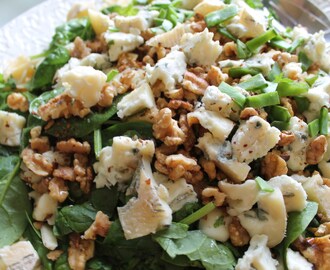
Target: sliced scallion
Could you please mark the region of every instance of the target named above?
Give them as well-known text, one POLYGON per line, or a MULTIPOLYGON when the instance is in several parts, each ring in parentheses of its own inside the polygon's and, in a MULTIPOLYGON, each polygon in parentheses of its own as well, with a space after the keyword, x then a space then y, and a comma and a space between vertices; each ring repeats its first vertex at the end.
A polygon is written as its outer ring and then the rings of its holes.
POLYGON ((273 38, 270 42, 270 45, 273 47, 275 47, 283 50, 286 51, 291 47, 291 44, 290 44, 283 39, 278 37, 275 37, 277 38, 273 38))
POLYGON ((260 190, 264 192, 274 192, 274 188, 268 184, 265 180, 258 176, 258 177, 255 178, 255 180, 260 190))
POLYGON ((246 103, 248 107, 258 108, 262 108, 265 107, 279 104, 280 102, 279 96, 277 92, 268 92, 270 93, 265 93, 257 95, 247 97, 246 103))
POLYGON ((116 69, 114 69, 110 71, 107 75, 107 82, 108 82, 112 81, 117 74, 119 74, 119 71, 116 69))
POLYGON ((211 212, 216 208, 215 204, 212 202, 210 202, 195 212, 183 219, 184 220, 179 221, 179 223, 183 223, 184 224, 189 225, 199 220, 203 217, 210 213, 211 212))
POLYGON ((310 100, 309 102, 308 98, 300 96, 295 96, 294 99, 296 103, 297 107, 299 113, 303 113, 304 111, 308 110, 310 104, 310 100))
POLYGON ((237 85, 240 87, 248 91, 252 91, 257 90, 264 88, 268 85, 266 80, 265 79, 262 74, 257 74, 251 78, 237 85))
POLYGON ((239 78, 245 75, 247 75, 249 74, 253 76, 259 74, 260 72, 260 70, 255 68, 239 67, 234 67, 230 69, 229 70, 229 76, 233 78, 239 78))
POLYGON ((271 29, 269 30, 263 34, 247 42, 246 43, 247 48, 252 52, 256 51, 258 48, 266 43, 270 40, 277 36, 277 34, 275 30, 273 29, 271 29))
POLYGON ((318 78, 320 76, 316 75, 308 78, 305 78, 305 80, 309 85, 311 88, 315 82, 318 78))
POLYGON ((304 43, 304 39, 300 38, 295 40, 294 40, 291 45, 289 49, 287 51, 290 53, 292 53, 299 47, 304 43))
POLYGON ((223 22, 233 17, 238 14, 238 9, 236 5, 230 5, 224 8, 210 13, 205 17, 205 21, 208 27, 212 27, 218 25, 223 22))
POLYGON ((238 39, 236 40, 237 44, 237 54, 238 58, 243 59, 245 59, 251 56, 251 53, 246 46, 247 45, 238 39))
POLYGON ((328 114, 328 109, 324 107, 322 107, 320 113, 319 123, 320 127, 320 134, 323 135, 328 135, 328 121, 329 123, 328 114))
POLYGON ((309 86, 307 83, 301 82, 289 82, 283 81, 278 83, 277 91, 280 97, 291 96, 297 96, 302 94, 308 92, 309 86))
POLYGON ((222 82, 219 87, 219 90, 224 93, 230 96, 233 100, 239 107, 243 108, 246 100, 246 98, 243 94, 239 92, 239 90, 232 86, 224 82, 222 82))
POLYGON ((281 131, 286 130, 288 130, 289 126, 289 123, 288 122, 280 121, 273 121, 271 124, 271 126, 273 126, 277 128, 281 131))
POLYGON ((302 69, 303 71, 307 71, 312 64, 313 63, 307 56, 304 52, 299 52, 298 56, 298 60, 302 65, 302 69))
POLYGON ((310 137, 316 137, 318 134, 320 130, 319 119, 316 119, 312 121, 308 124, 308 129, 310 137))
POLYGON ((280 121, 287 122, 290 120, 291 116, 291 115, 287 108, 284 108, 286 107, 275 105, 277 106, 272 106, 269 111, 269 116, 272 121, 280 121))
POLYGON ((102 147, 102 138, 100 129, 96 129, 98 130, 94 130, 94 150, 96 159, 99 159, 99 157, 102 147))
POLYGON ((219 33, 224 36, 232 40, 236 41, 238 39, 230 33, 225 27, 219 27, 218 30, 219 33))
POLYGON ((277 77, 281 74, 281 69, 277 62, 272 66, 272 68, 267 77, 268 80, 270 81, 274 81, 276 78, 277 77))

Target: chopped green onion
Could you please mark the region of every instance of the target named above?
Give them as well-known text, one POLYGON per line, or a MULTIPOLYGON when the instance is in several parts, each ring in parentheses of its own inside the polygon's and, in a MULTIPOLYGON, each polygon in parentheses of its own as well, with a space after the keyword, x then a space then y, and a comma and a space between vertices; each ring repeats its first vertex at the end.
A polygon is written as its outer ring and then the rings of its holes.
POLYGON ((222 82, 219 87, 219 90, 224 93, 230 96, 237 105, 241 108, 243 108, 246 100, 246 98, 243 94, 239 92, 239 90, 232 86, 224 82, 222 82))
POLYGON ((218 25, 223 22, 226 21, 231 18, 238 14, 238 9, 236 5, 229 5, 229 6, 224 8, 210 13, 205 17, 205 21, 208 27, 212 27, 218 25))
POLYGON ((281 106, 275 105, 277 106, 272 106, 269 111, 269 116, 272 121, 280 121, 287 122, 290 120, 291 116, 291 115, 287 108, 281 106))
POLYGON ((109 32, 119 32, 119 29, 115 27, 110 27, 106 30, 109 32))
POLYGON ((277 91, 280 97, 291 96, 297 96, 302 94, 308 92, 309 87, 307 83, 302 82, 289 82, 283 81, 278 83, 277 91))
POLYGON ((320 113, 319 123, 320 127, 320 134, 323 135, 328 135, 328 121, 329 123, 328 114, 328 109, 326 107, 322 107, 320 113))
POLYGON ((255 180, 260 190, 266 192, 274 192, 274 188, 268 184, 265 180, 258 176, 258 177, 255 178, 255 180))
POLYGON ((280 121, 273 121, 271 124, 271 126, 273 126, 277 128, 281 131, 286 130, 288 130, 289 126, 289 123, 288 122, 280 121))
POLYGON ((225 27, 219 27, 218 30, 219 33, 224 36, 232 40, 236 41, 238 39, 230 33, 225 27))
POLYGON ((161 26, 163 24, 164 20, 163 18, 155 18, 154 20, 154 24, 157 26, 161 26))
POLYGON ((277 36, 277 34, 275 30, 273 29, 271 29, 269 30, 263 34, 247 42, 246 43, 247 48, 252 52, 256 51, 258 48, 266 43, 270 40, 277 36))
POLYGON ((181 7, 183 0, 174 0, 173 2, 172 0, 171 6, 179 8, 180 7, 181 7))
POLYGON ((107 82, 108 82, 112 81, 117 74, 119 74, 119 71, 115 69, 111 70, 107 75, 107 82))
POLYGON ((290 53, 292 53, 299 47, 304 43, 304 39, 300 38, 298 39, 293 41, 290 47, 287 51, 290 53))
POLYGON ((171 30, 173 27, 173 25, 171 21, 164 19, 162 24, 162 28, 167 32, 171 30))
POLYGON ((96 129, 98 130, 94 130, 94 150, 96 158, 97 159, 99 159, 99 156, 102 149, 102 138, 100 129, 96 129))
POLYGON ((268 92, 270 93, 265 93, 257 95, 247 97, 247 101, 246 102, 248 107, 259 108, 275 105, 279 104, 280 102, 279 96, 277 92, 268 92))
POLYGON ((266 80, 265 79, 262 74, 257 74, 251 78, 237 85, 240 87, 248 91, 258 90, 264 88, 268 85, 266 80))
POLYGON ((307 71, 312 64, 313 63, 307 56, 304 52, 299 52, 298 56, 298 60, 302 65, 302 69, 303 71, 307 71))
POLYGON ((148 0, 133 0, 133 4, 136 5, 147 5, 148 4, 148 0))
POLYGON ((159 19, 165 19, 167 14, 167 10, 165 9, 160 9, 159 13, 158 18, 155 19, 161 18, 159 19))
POLYGON ((139 11, 139 9, 132 4, 128 5, 129 6, 124 7, 120 5, 113 5, 104 9, 101 10, 102 13, 106 15, 113 13, 117 13, 118 15, 127 16, 132 16, 136 15, 139 11))
POLYGON ((268 83, 267 86, 268 87, 263 88, 262 91, 264 93, 275 92, 277 88, 278 84, 273 82, 266 82, 268 83))
POLYGON ((274 47, 287 51, 291 46, 291 44, 290 44, 283 39, 279 37, 277 37, 273 38, 270 42, 270 44, 273 48, 274 47))
POLYGON ((251 53, 246 46, 245 43, 244 43, 238 39, 236 40, 237 44, 237 54, 238 58, 243 59, 245 59, 251 56, 251 53))
POLYGON ((276 61, 272 68, 267 77, 268 80, 270 81, 274 81, 276 78, 277 77, 281 74, 281 69, 277 62, 276 61))
POLYGON ((245 75, 249 74, 253 76, 259 74, 260 72, 260 70, 255 68, 237 67, 234 67, 230 69, 229 70, 229 76, 233 78, 239 78, 245 75))
POLYGON ((299 113, 303 113, 304 111, 308 110, 310 104, 310 100, 309 102, 308 98, 300 96, 295 96, 294 99, 296 103, 297 107, 299 113))
POLYGON ((315 76, 307 78, 305 78, 305 80, 309 85, 311 88, 315 82, 318 78, 320 76, 316 75, 315 76))
POLYGON ((316 119, 312 121, 308 124, 308 129, 310 137, 316 137, 318 134, 320 130, 320 126, 319 121, 320 123, 319 119, 316 119))
POLYGON ((173 25, 176 25, 178 21, 178 17, 179 18, 176 11, 173 7, 170 6, 168 9, 166 19, 173 23, 173 25))
POLYGON ((212 202, 210 202, 195 212, 183 219, 184 220, 179 221, 179 223, 183 223, 184 224, 189 225, 199 220, 203 217, 210 213, 211 212, 216 208, 215 204, 212 202))

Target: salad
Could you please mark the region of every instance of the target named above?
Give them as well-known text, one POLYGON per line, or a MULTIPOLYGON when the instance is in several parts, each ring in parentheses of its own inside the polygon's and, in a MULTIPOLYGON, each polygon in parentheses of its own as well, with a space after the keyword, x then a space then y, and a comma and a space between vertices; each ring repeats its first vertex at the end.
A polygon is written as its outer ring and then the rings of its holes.
POLYGON ((100 9, 89 3, 80 3, 73 6, 67 17, 67 22, 57 28, 47 50, 36 56, 21 56, 11 62, 0 77, 0 269, 44 269, 48 270, 115 269, 214 269, 219 270, 330 269, 330 139, 329 126, 330 90, 330 46, 326 42, 322 31, 310 35, 303 26, 284 28, 274 13, 263 6, 260 1, 170 0, 159 1, 135 0, 131 1, 109 1, 100 9))

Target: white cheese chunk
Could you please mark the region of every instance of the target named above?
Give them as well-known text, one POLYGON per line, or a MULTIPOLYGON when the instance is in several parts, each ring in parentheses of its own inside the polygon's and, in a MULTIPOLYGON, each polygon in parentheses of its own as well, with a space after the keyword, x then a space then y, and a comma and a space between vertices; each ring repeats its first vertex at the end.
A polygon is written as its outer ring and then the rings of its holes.
POLYGON ((92 25, 93 29, 97 35, 100 35, 108 30, 109 27, 114 27, 114 23, 109 17, 109 16, 103 14, 99 11, 93 10, 94 9, 89 9, 88 12, 88 16, 92 25))
POLYGON ((127 33, 117 32, 108 32, 104 34, 104 37, 106 41, 109 45, 109 51, 108 51, 110 59, 111 62, 116 61, 118 60, 119 56, 123 53, 132 51, 142 44, 143 44, 144 40, 141 36, 127 33))
POLYGON ((124 96, 117 106, 118 111, 117 114, 120 118, 124 118, 125 117, 130 116, 144 109, 150 109, 156 107, 155 101, 154 98, 153 93, 148 83, 144 83, 138 88, 134 90, 128 94, 124 96))
POLYGON ((298 78, 303 72, 302 68, 302 64, 300 63, 292 62, 288 62, 290 63, 285 64, 282 70, 284 76, 286 77, 294 80, 298 78))
POLYGON ((80 61, 80 65, 83 66, 90 66, 98 70, 100 70, 104 71, 109 68, 111 67, 111 63, 109 62, 109 58, 106 54, 92 53, 91 53, 80 61))
POLYGON ((204 93, 204 95, 202 99, 203 104, 207 111, 208 110, 213 111, 221 113, 224 117, 229 117, 231 113, 232 113, 239 110, 239 108, 232 99, 231 97, 226 94, 221 92, 218 87, 214 86, 209 86, 204 93))
POLYGON ((310 102, 309 108, 308 109, 304 114, 309 122, 319 117, 320 108, 324 106, 328 108, 330 108, 330 76, 325 76, 327 77, 320 77, 308 91, 304 96, 307 97, 310 102))
POLYGON ((15 113, 12 113, 0 110, 0 144, 11 146, 19 146, 20 142, 21 134, 26 122, 25 118, 15 113))
POLYGON ((259 188, 254 180, 248 180, 241 184, 232 184, 225 181, 220 181, 219 186, 220 190, 225 193, 227 197, 226 200, 229 205, 228 213, 233 216, 236 216, 246 211, 250 210, 253 206, 258 200, 259 192, 259 188))
POLYGON ((207 27, 203 32, 194 34, 188 33, 184 34, 180 42, 180 45, 183 51, 187 55, 188 63, 191 65, 195 64, 204 66, 208 66, 214 64, 220 55, 222 51, 222 47, 219 43, 219 41, 213 41, 214 34, 208 31, 207 27))
POLYGON ((134 172, 137 168, 140 160, 143 157, 150 160, 153 156, 155 150, 153 141, 149 140, 133 140, 128 137, 120 136, 113 138, 113 143, 111 147, 106 147, 101 150, 100 155, 99 162, 94 163, 93 167, 97 175, 96 176, 94 181, 97 188, 101 188, 105 186, 111 186, 117 183, 124 184, 130 181, 133 176, 134 172))
POLYGON ((309 59, 316 63, 323 69, 327 72, 330 72, 330 64, 329 60, 330 56, 330 44, 326 42, 323 31, 321 31, 312 35, 311 35, 309 39, 302 49, 306 54, 309 59))
POLYGON ((225 140, 229 135, 234 127, 234 125, 233 121, 229 120, 230 119, 224 117, 218 112, 211 111, 207 110, 203 107, 201 107, 196 110, 192 112, 187 115, 189 125, 196 123, 196 119, 197 119, 201 126, 202 126, 210 131, 214 137, 220 139, 223 143, 225 140))
POLYGON ((258 208, 247 211, 239 215, 238 217, 242 226, 247 230, 250 236, 258 235, 263 234, 268 236, 268 247, 273 247, 280 243, 283 239, 285 235, 287 219, 287 214, 283 197, 280 189, 275 187, 273 192, 269 192, 259 193, 258 200, 258 208))
POLYGON ((0 270, 12 269, 33 270, 40 269, 40 260, 36 251, 32 245, 29 241, 20 241, 10 246, 6 246, 0 249, 0 270))
POLYGON ((267 242, 267 235, 254 235, 250 241, 250 245, 248 249, 244 254, 242 258, 239 259, 237 264, 234 270, 253 270, 251 269, 260 270, 277 270, 276 266, 278 265, 278 261, 272 258, 272 254, 269 248, 266 246, 267 242))
POLYGON ((178 23, 174 28, 169 31, 155 36, 150 39, 146 42, 146 45, 154 47, 161 46, 168 48, 171 48, 177 45, 179 45, 179 43, 182 37, 186 32, 184 25, 180 23, 178 23))
POLYGON ((320 205, 319 206, 318 212, 322 213, 327 220, 330 219, 330 187, 324 184, 322 177, 318 174, 317 174, 310 177, 305 177, 303 184, 303 188, 304 188, 307 194, 309 200, 316 202, 320 205))
POLYGON ((65 88, 65 92, 70 96, 82 102, 85 107, 91 107, 97 104, 100 99, 101 95, 101 91, 106 82, 107 77, 104 73, 93 68, 88 66, 79 66, 70 70, 62 75, 61 80, 62 83, 65 88))
POLYGON ((196 6, 194 7, 194 11, 196 14, 200 14, 204 16, 214 11, 216 11, 224 8, 225 6, 225 5, 222 1, 216 0, 204 0, 196 6))
POLYGON ((249 58, 244 62, 243 66, 246 67, 251 68, 255 68, 260 69, 263 75, 266 76, 268 75, 271 70, 274 63, 275 63, 273 59, 272 58, 275 52, 276 51, 271 51, 267 53, 265 53, 257 54, 249 58))
POLYGON ((120 32, 129 33, 140 33, 140 32, 148 29, 149 25, 148 21, 142 16, 138 14, 139 15, 124 17, 126 16, 116 16, 114 19, 115 25, 119 30, 120 32))
POLYGON ((200 219, 199 224, 199 229, 206 235, 211 238, 221 242, 226 242, 229 238, 229 234, 228 227, 231 220, 229 216, 225 217, 224 211, 220 209, 216 208, 211 212, 207 215, 200 219))
POLYGON ((276 127, 271 127, 269 123, 260 117, 258 116, 254 116, 250 118, 245 122, 241 124, 239 128, 236 132, 232 139, 233 155, 240 162, 244 162, 249 163, 254 160, 264 156, 276 145, 280 138, 280 132, 276 127))
POLYGON ((57 211, 57 201, 52 198, 48 193, 44 193, 44 194, 38 196, 37 194, 35 197, 35 205, 32 216, 35 220, 40 221, 44 221, 54 215, 57 211))
POLYGON ((51 227, 49 225, 43 224, 40 230, 43 245, 48 249, 51 250, 55 250, 58 245, 57 239, 56 238, 53 232, 51 227))
POLYGON ((141 164, 139 181, 138 186, 138 197, 131 198, 125 206, 117 208, 119 217, 126 239, 132 239, 144 236, 155 232, 171 224, 172 220, 172 210, 159 193, 165 191, 160 191, 162 185, 158 186, 153 177, 149 161, 143 159, 141 164))
POLYGON ((289 126, 289 131, 293 132, 295 136, 295 141, 288 146, 287 145, 284 149, 290 153, 290 157, 288 161, 287 162, 288 168, 294 171, 304 170, 303 169, 305 168, 307 164, 306 159, 306 154, 307 148, 309 144, 308 133, 308 125, 302 120, 297 117, 293 117, 290 119, 289 126))
POLYGON ((234 35, 239 38, 253 38, 261 35, 266 32, 268 23, 267 19, 264 14, 261 10, 254 9, 246 5, 241 10, 239 15, 234 17, 231 22, 227 25, 227 29, 234 35))
POLYGON ((182 178, 175 181, 173 181, 169 180, 167 176, 158 173, 154 173, 153 176, 158 185, 162 185, 167 189, 168 193, 168 198, 167 202, 172 210, 174 212, 175 212, 181 209, 185 204, 194 202, 198 202, 197 194, 194 190, 192 185, 187 183, 185 179, 182 178))
POLYGON ((281 191, 283 195, 284 200, 287 212, 296 211, 301 211, 306 207, 307 201, 307 195, 301 184, 292 178, 286 175, 281 175, 283 176, 279 176, 271 178, 267 183, 273 187, 278 187, 281 191))
POLYGON ((205 133, 204 136, 199 138, 197 147, 201 149, 206 157, 207 158, 215 162, 216 165, 232 180, 236 182, 243 182, 246 178, 250 170, 251 169, 249 165, 245 163, 241 163, 234 159, 232 159, 232 149, 230 144, 228 141, 222 142, 222 140, 215 138, 209 133, 205 133))
POLYGON ((306 258, 302 256, 299 252, 295 251, 291 250, 293 249, 288 248, 287 253, 287 258, 286 256, 287 262, 288 270, 310 270, 314 269, 312 264, 306 260, 306 258))
POLYGON ((172 51, 163 58, 162 57, 153 68, 148 64, 146 68, 147 72, 147 79, 151 85, 155 84, 158 80, 162 81, 165 87, 166 91, 170 92, 175 89, 177 83, 181 83, 183 80, 183 76, 186 71, 187 64, 186 63, 186 58, 183 52, 177 51, 172 51))

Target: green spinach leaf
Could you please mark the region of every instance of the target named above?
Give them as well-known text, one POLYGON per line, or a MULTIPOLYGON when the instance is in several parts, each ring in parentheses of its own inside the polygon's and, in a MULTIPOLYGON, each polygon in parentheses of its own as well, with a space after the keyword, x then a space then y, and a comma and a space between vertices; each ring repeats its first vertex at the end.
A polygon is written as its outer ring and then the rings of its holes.
POLYGON ((92 270, 109 270, 113 269, 109 264, 108 262, 99 258, 95 258, 89 261, 88 261, 87 265, 87 269, 92 270))
POLYGON ((0 248, 6 245, 9 245, 13 243, 21 237, 28 223, 25 213, 31 213, 31 204, 28 197, 27 187, 19 177, 18 174, 20 166, 19 157, 15 156, 0 157, 0 226, 1 230, 0 239, 0 248))
POLYGON ((141 136, 138 136, 146 139, 148 138, 152 138, 153 134, 152 125, 151 123, 138 121, 136 122, 128 122, 116 124, 109 127, 103 130, 102 131, 102 137, 103 147, 107 146, 112 144, 112 139, 117 136, 121 136, 128 133, 128 132, 137 131, 135 132, 141 136))
POLYGON ((105 188, 96 189, 92 191, 91 196, 91 202, 93 206, 96 210, 101 211, 106 214, 110 217, 113 215, 117 205, 119 194, 117 187, 113 187, 109 188, 105 187, 105 188))
POLYGON ((101 112, 94 112, 83 118, 76 117, 72 117, 68 119, 61 118, 55 122, 53 126, 49 128, 46 132, 49 135, 59 138, 67 138, 71 137, 80 138, 84 137, 88 135, 95 130, 101 127, 101 125, 114 116, 117 112, 117 105, 121 98, 119 96, 114 102, 111 107, 108 108, 101 112))
POLYGON ((58 213, 56 218, 55 225, 56 229, 55 230, 57 236, 61 236, 66 235, 72 232, 82 233, 87 230, 94 221, 97 212, 89 202, 79 205, 72 205, 63 207, 58 213))
POLYGON ((31 84, 29 88, 33 91, 37 89, 51 85, 55 74, 57 70, 63 66, 69 61, 70 57, 70 55, 67 49, 63 47, 58 47, 50 53, 49 54, 41 63, 37 68, 36 72, 31 82, 31 84))

